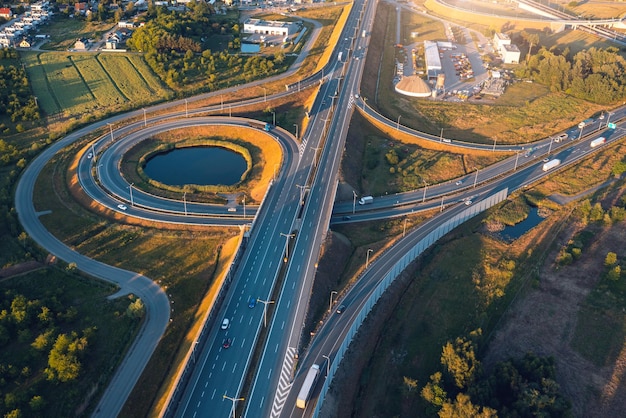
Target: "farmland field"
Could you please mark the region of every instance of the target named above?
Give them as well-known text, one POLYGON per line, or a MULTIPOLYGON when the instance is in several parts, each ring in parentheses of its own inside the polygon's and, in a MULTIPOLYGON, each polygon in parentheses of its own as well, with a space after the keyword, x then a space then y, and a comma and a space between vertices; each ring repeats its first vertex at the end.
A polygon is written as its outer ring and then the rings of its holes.
POLYGON ((162 85, 157 76, 152 73, 141 57, 129 54, 98 54, 55 52, 25 52, 22 56, 34 93, 38 98, 41 107, 47 115, 60 114, 64 117, 72 117, 87 113, 93 116, 99 116, 140 107, 171 98, 172 92, 162 85))

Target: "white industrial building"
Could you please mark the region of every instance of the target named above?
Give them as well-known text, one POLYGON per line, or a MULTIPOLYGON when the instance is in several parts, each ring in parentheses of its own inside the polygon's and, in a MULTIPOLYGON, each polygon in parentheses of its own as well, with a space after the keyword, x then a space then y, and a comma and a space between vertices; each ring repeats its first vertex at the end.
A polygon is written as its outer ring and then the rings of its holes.
POLYGON ((253 18, 249 18, 244 23, 243 33, 247 33, 269 35, 277 35, 285 37, 289 36, 297 32, 300 26, 299 22, 275 21, 269 21, 253 18))
POLYGON ((439 54, 438 47, 436 42, 428 41, 424 41, 424 50, 427 74, 429 79, 432 78, 436 78, 438 74, 442 71, 442 66, 439 54))
POLYGON ((520 50, 516 45, 511 43, 511 39, 507 34, 501 33, 495 33, 494 36, 493 42, 495 50, 501 55, 504 64, 515 64, 519 63, 520 57, 520 50))

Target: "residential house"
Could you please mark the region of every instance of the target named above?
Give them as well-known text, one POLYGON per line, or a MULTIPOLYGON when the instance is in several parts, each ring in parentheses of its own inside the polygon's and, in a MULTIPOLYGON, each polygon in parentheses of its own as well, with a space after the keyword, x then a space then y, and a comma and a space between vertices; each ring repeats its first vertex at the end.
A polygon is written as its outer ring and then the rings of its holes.
POLYGON ((85 38, 80 38, 75 41, 74 48, 76 50, 87 50, 88 46, 88 40, 85 38))
POLYGON ((31 43, 30 42, 27 38, 23 38, 18 45, 21 48, 29 48, 31 47, 31 43))
POLYGON ((8 20, 12 19, 13 15, 13 13, 11 9, 9 8, 0 8, 0 17, 4 18, 8 20))

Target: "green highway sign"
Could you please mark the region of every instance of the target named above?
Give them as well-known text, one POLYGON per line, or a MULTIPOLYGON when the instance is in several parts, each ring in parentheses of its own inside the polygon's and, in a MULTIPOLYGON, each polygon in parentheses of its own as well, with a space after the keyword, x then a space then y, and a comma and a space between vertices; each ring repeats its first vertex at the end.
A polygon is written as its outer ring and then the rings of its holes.
POLYGON ((609 129, 614 129, 616 128, 616 124, 614 123, 608 123, 607 126, 609 129))

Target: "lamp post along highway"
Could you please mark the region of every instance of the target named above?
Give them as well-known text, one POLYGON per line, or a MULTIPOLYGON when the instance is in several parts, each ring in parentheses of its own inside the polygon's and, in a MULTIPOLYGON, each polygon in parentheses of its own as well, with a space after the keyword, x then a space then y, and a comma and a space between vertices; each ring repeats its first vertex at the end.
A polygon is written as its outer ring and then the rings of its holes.
POLYGON ((368 249, 367 251, 366 260, 366 268, 368 267, 369 263, 369 258, 370 252, 374 252, 373 251, 372 249, 368 249))
POLYGON ((424 183, 425 185, 424 190, 422 202, 423 204, 425 201, 426 193, 428 185, 424 180, 424 183))
POLYGON ((440 133, 440 142, 443 142, 443 128, 442 126, 440 133))
POLYGON ((553 143, 553 139, 555 138, 551 137, 550 140, 549 148, 547 154, 549 156, 551 152, 551 150, 553 143))
POLYGON ((184 202, 184 213, 186 217, 187 215, 187 211, 186 194, 188 192, 184 192, 183 198, 184 202))
POLYGON ((146 111, 145 107, 143 110, 144 118, 144 127, 148 126, 147 125, 146 111))
POLYGON ((130 200, 131 206, 134 206, 133 196, 132 194, 132 190, 134 183, 131 183, 129 186, 130 196, 130 200))
POLYGON ((354 216, 355 212, 356 202, 357 195, 355 191, 353 189, 353 209, 352 213, 354 216))
POLYGON ((109 124, 110 130, 111 141, 112 143, 114 142, 114 138, 113 133, 112 125, 111 123, 107 123, 108 126, 109 124))
POLYGON ((273 126, 276 126, 276 122, 275 111, 272 111, 273 119, 273 126))
POLYGON ((330 371, 330 357, 325 355, 323 355, 321 356, 327 360, 326 363, 327 364, 326 371, 326 377, 327 379, 330 371))
MULTIPOLYGON (((236 418, 235 414, 236 406, 236 402, 245 400, 245 398, 234 398, 230 397, 225 394, 223 395, 223 399, 227 399, 231 401, 232 403, 232 407, 231 409, 233 418, 236 418)), ((230 413, 229 416, 231 415, 230 413)))
POLYGON ((407 218, 405 218, 403 224, 404 222, 403 229, 403 235, 402 235, 404 238, 406 231, 406 226, 407 218))
POLYGON ((473 187, 475 188, 477 183, 478 173, 479 173, 479 169, 477 167, 476 172, 476 173, 473 187))
POLYGON ((442 196, 441 201, 440 212, 442 212, 444 208, 444 196, 442 196))
POLYGON ((397 123, 396 126, 396 130, 399 130, 399 126, 401 115, 398 115, 397 123))
POLYGON ((496 140, 494 137, 494 142, 492 150, 492 152, 495 152, 496 148, 496 140))
POLYGON ((273 304, 276 302, 272 300, 270 301, 266 301, 259 298, 257 298, 257 302, 265 304, 264 305, 264 327, 267 327, 267 323, 266 325, 267 319, 267 305, 269 304, 273 304))
POLYGON ((188 115, 188 101, 189 100, 185 99, 185 116, 187 119, 188 115))
POLYGON ((92 141, 91 146, 92 152, 92 156, 94 163, 96 160, 96 156, 94 144, 92 141))
POLYGON ((333 310, 332 309, 333 301, 333 295, 335 295, 339 292, 335 291, 331 291, 330 296, 329 311, 333 310))
POLYGON ((298 139, 299 135, 299 125, 297 124, 293 124, 293 125, 295 128, 295 136, 296 140, 298 139))
POLYGON ((280 235, 286 237, 286 242, 285 255, 284 262, 287 262, 288 258, 288 251, 289 243, 289 239, 295 237, 295 234, 290 234, 280 233, 280 235))
POLYGON ((515 164, 514 167, 514 171, 516 171, 518 163, 519 155, 520 154, 519 151, 516 154, 515 164))
POLYGON ((261 87, 264 89, 264 102, 268 101, 267 100, 267 96, 266 93, 267 89, 265 87, 261 87))

